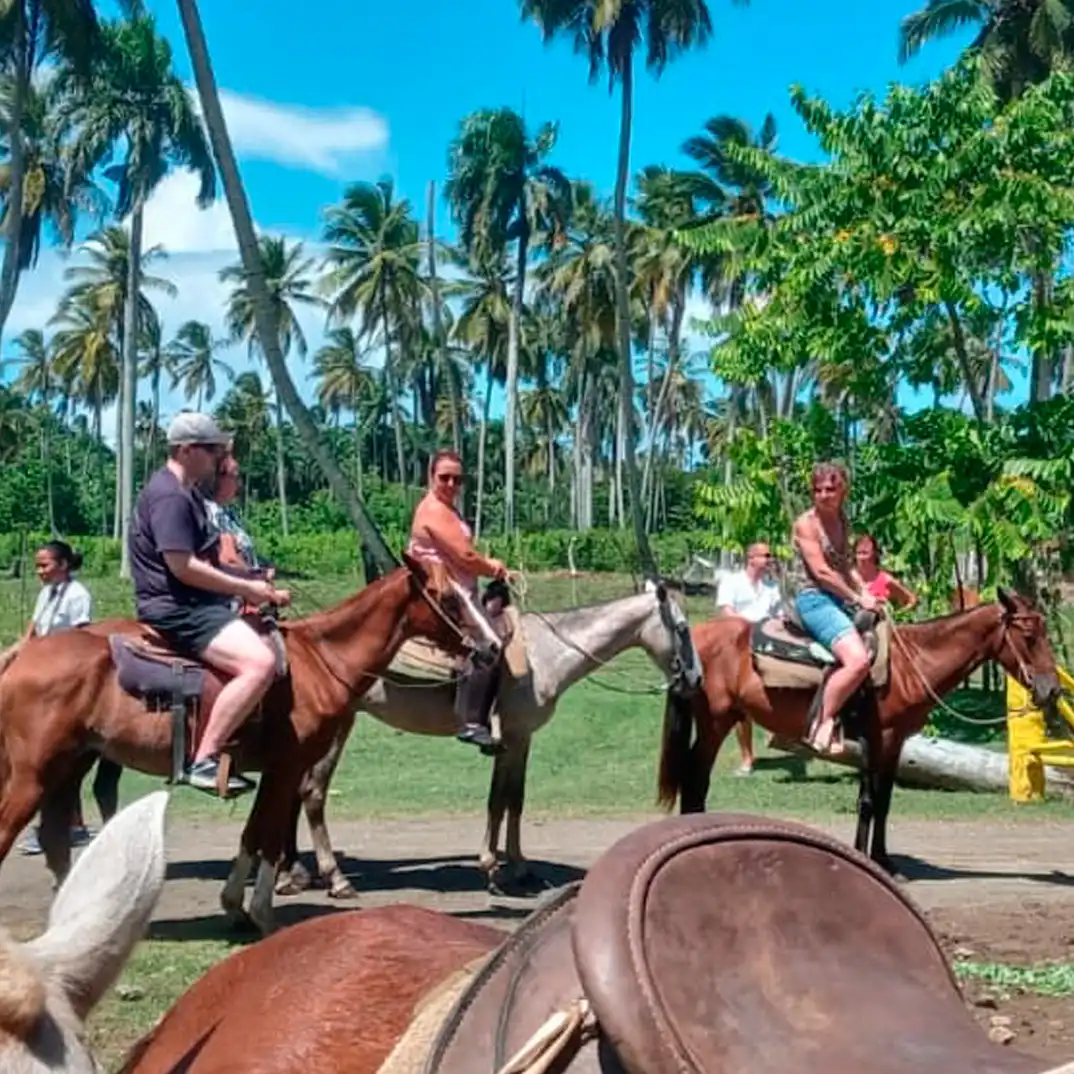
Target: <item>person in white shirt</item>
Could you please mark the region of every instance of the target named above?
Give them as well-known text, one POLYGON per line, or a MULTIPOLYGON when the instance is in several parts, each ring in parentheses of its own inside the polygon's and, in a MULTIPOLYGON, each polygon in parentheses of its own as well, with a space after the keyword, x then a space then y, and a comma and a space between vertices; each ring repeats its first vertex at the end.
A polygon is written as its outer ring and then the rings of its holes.
MULTIPOLYGON (((769 546, 761 541, 748 547, 745 568, 728 574, 721 579, 717 593, 716 604, 725 615, 737 615, 754 623, 779 613, 781 597, 779 587, 769 576, 769 569, 772 559, 769 546)), ((744 717, 736 726, 742 762, 736 774, 742 776, 751 774, 754 762, 752 721, 744 717)))
MULTIPOLYGON (((91 623, 93 611, 92 597, 87 587, 73 576, 82 565, 82 556, 66 542, 55 539, 43 545, 35 552, 35 572, 42 585, 27 629, 17 648, 32 636, 42 636, 75 628, 91 623)), ((103 757, 99 761, 97 775, 94 782, 94 794, 105 822, 114 814, 118 805, 118 782, 122 767, 103 757)), ((71 838, 72 846, 85 845, 92 835, 85 825, 80 803, 72 816, 71 838)), ((24 854, 40 854, 41 848, 35 829, 19 847, 24 854)))

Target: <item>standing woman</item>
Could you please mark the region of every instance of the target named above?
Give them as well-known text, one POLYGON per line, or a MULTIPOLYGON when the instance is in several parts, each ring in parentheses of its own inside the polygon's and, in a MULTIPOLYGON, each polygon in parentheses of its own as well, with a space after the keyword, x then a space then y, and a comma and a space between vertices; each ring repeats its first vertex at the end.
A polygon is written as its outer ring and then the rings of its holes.
POLYGON ((866 591, 876 598, 907 609, 912 609, 918 602, 918 596, 894 576, 880 567, 880 549, 873 535, 865 534, 857 538, 854 548, 856 568, 866 591))
MULTIPOLYGON (((464 482, 462 459, 453 450, 439 450, 432 458, 428 472, 428 487, 413 516, 408 552, 417 559, 441 564, 472 606, 477 598, 477 577, 485 576, 503 580, 509 575, 506 566, 499 560, 485 557, 474 548, 471 529, 459 513, 457 504, 464 482)), ((488 717, 498 689, 502 661, 498 659, 490 666, 478 666, 472 660, 468 661, 458 683, 455 710, 459 723, 458 739, 487 749, 492 746, 488 717)))
MULTIPOLYGON (((54 539, 38 548, 35 555, 35 570, 42 587, 38 595, 30 622, 19 646, 33 636, 42 636, 77 628, 91 622, 93 610, 92 599, 88 589, 73 575, 82 565, 82 556, 66 542, 54 539)), ((99 757, 93 791, 103 822, 107 822, 118 808, 118 783, 123 767, 104 757, 99 757)), ((88 842, 91 836, 86 827, 79 802, 72 817, 71 846, 80 846, 88 842)), ((39 854, 41 849, 36 830, 19 847, 24 854, 39 854)))

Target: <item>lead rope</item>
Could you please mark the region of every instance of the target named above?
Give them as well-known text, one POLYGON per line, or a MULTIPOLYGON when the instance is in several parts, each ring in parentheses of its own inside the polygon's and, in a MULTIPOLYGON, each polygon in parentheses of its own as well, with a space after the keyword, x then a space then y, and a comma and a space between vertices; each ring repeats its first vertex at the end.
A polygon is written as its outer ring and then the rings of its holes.
MULTIPOLYGON (((550 1016, 519 1050, 500 1067, 496 1074, 544 1074, 555 1061, 570 1047, 576 1048, 596 1035, 597 1021, 588 1000, 582 998, 550 1016)), ((1047 1074, 1066 1074, 1061 1071, 1047 1074)))

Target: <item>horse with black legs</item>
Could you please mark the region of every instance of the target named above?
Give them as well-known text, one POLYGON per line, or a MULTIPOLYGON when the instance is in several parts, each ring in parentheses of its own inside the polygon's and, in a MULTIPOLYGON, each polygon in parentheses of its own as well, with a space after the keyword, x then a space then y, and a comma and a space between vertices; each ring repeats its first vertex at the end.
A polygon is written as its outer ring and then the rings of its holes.
MULTIPOLYGON (((1056 660, 1049 642, 1044 616, 1018 594, 1000 587, 998 600, 937 618, 894 627, 884 619, 874 629, 872 674, 841 716, 846 735, 858 739, 863 756, 855 847, 891 873, 895 871, 887 853, 886 828, 900 752, 905 739, 923 728, 933 707, 987 659, 998 661, 1010 675, 1032 692, 1036 705, 1049 706, 1060 693, 1056 660)), ((704 670, 703 690, 689 698, 668 694, 659 775, 659 802, 670 809, 678 796, 682 813, 705 811, 712 768, 722 742, 736 722, 746 716, 776 735, 802 740, 827 671, 835 658, 776 617, 754 625, 741 619, 718 616, 694 628, 695 645, 704 670)))

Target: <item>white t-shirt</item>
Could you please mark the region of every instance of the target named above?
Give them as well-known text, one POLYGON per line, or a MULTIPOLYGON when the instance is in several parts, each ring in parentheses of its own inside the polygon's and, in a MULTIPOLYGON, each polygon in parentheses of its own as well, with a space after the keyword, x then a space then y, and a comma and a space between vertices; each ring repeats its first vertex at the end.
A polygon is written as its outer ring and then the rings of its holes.
POLYGON ((763 577, 755 583, 751 581, 746 571, 743 569, 726 575, 721 580, 717 594, 716 603, 719 608, 730 607, 739 615, 752 622, 756 622, 777 613, 781 598, 779 587, 773 582, 763 577))
POLYGON ((43 586, 38 595, 32 618, 35 634, 41 636, 87 624, 92 620, 92 598, 85 586, 75 578, 67 582, 43 586))

